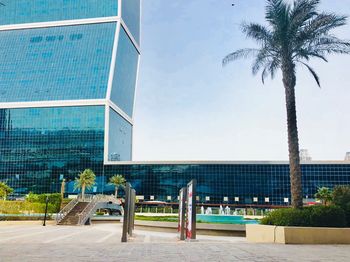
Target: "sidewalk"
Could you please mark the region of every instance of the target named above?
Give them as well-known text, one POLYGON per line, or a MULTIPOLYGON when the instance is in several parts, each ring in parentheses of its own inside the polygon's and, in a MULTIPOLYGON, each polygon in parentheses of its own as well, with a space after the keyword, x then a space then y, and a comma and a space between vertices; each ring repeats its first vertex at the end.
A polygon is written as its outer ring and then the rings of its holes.
POLYGON ((136 230, 133 238, 127 243, 121 243, 121 224, 113 223, 109 224, 96 224, 92 226, 83 226, 79 227, 69 226, 56 226, 50 225, 46 227, 35 225, 0 226, 0 261, 109 261, 164 261, 168 262, 173 261, 299 261, 349 261, 350 255, 350 247, 345 245, 322 246, 318 245, 289 245, 255 244, 247 243, 245 238, 235 237, 198 236, 198 242, 182 242, 177 240, 177 234, 136 230))

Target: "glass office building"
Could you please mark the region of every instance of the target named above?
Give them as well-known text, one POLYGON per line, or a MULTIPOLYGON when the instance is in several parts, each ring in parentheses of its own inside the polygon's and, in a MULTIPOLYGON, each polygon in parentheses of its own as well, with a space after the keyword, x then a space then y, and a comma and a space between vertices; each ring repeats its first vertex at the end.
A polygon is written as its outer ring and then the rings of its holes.
POLYGON ((36 192, 49 192, 57 190, 57 181, 72 174, 76 175, 84 168, 93 168, 99 176, 104 164, 116 161, 130 161, 132 154, 132 139, 134 99, 140 52, 140 0, 2 0, 0 8, 0 143, 0 180, 5 181, 15 188, 17 193, 36 192))
MULTIPOLYGON (((111 194, 115 190, 107 182, 113 174, 122 174, 130 181, 140 197, 146 200, 177 202, 178 190, 193 178, 198 180, 198 201, 205 203, 223 203, 247 205, 287 205, 290 201, 288 164, 275 162, 196 162, 142 163, 132 162, 132 138, 134 101, 140 51, 140 0, 2 0, 0 24, 0 179, 15 189, 15 194, 22 195, 32 192, 39 193, 60 192, 62 179, 66 179, 66 193, 77 194, 74 190, 74 178, 86 168, 92 169, 97 176, 96 184, 90 192, 111 194)), ((302 166, 303 172, 304 197, 312 197, 319 186, 332 186, 340 184, 350 184, 350 162, 322 163, 311 162, 302 166)))

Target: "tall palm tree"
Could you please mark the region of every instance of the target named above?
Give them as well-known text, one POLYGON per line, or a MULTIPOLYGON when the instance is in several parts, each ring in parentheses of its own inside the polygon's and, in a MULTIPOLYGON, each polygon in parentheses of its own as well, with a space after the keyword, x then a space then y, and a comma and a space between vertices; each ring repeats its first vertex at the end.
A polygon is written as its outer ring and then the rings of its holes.
POLYGON ((6 200, 7 196, 13 192, 14 191, 13 188, 9 187, 6 183, 2 182, 0 182, 0 198, 4 198, 2 199, 6 200))
POLYGON ((124 186, 126 181, 125 178, 121 175, 115 175, 110 178, 109 183, 115 186, 115 196, 117 199, 118 191, 119 187, 124 186))
POLYGON ((291 4, 284 0, 267 0, 265 19, 268 25, 266 26, 254 23, 242 24, 242 31, 247 37, 256 41, 259 46, 259 49, 247 48, 238 50, 226 56, 223 60, 223 65, 240 58, 246 58, 251 57, 255 58, 252 69, 254 75, 261 71, 262 83, 269 74, 273 79, 277 70, 281 69, 285 93, 287 116, 288 138, 292 205, 294 208, 302 208, 302 192, 297 121, 295 99, 296 71, 296 66, 301 65, 306 67, 314 77, 320 87, 319 77, 313 69, 306 63, 312 58, 317 58, 327 62, 326 55, 335 53, 346 54, 350 53, 350 42, 338 38, 331 34, 332 30, 346 24, 347 17, 331 13, 319 12, 318 7, 321 0, 296 0, 291 4))
POLYGON ((75 178, 75 182, 74 189, 81 189, 82 198, 83 200, 85 196, 85 192, 86 188, 89 189, 95 184, 95 181, 96 177, 93 171, 89 169, 86 169, 81 173, 78 175, 80 176, 75 178))

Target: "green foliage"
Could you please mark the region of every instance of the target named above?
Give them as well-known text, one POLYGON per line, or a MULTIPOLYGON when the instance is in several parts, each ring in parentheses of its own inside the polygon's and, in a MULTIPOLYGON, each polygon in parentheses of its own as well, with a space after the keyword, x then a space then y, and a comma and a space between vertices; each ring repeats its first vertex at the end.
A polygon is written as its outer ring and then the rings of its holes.
POLYGON ((242 25, 242 32, 249 38, 255 41, 259 46, 259 48, 247 48, 238 50, 226 56, 223 60, 223 66, 240 58, 254 58, 252 69, 254 75, 261 71, 262 83, 269 74, 273 80, 277 70, 281 69, 284 63, 298 64, 305 67, 312 75, 320 87, 319 78, 315 71, 307 64, 311 58, 320 59, 327 62, 326 56, 333 53, 350 54, 350 42, 336 37, 332 34, 334 29, 346 25, 347 17, 331 13, 319 12, 318 7, 320 3, 318 0, 295 0, 293 5, 286 0, 267 0, 265 19, 267 22, 267 26, 254 23, 246 23, 242 25))
POLYGON ((350 227, 350 186, 335 186, 333 190, 333 203, 338 206, 342 208, 345 212, 348 226, 350 227))
MULTIPOLYGON (((32 202, 24 201, 2 201, 1 199, 0 204, 0 214, 32 214, 45 213, 45 203, 32 202)), ((48 206, 48 213, 56 213, 57 211, 57 206, 54 205, 49 203, 48 206)))
POLYGON ((178 216, 146 216, 136 215, 135 218, 135 220, 150 221, 170 222, 177 222, 178 220, 178 216))
POLYGON ((346 227, 346 218, 344 210, 342 208, 335 206, 313 206, 300 209, 287 208, 285 209, 278 209, 271 212, 265 217, 261 220, 261 224, 267 225, 284 226, 290 226, 313 227, 346 227))
POLYGON ((115 186, 115 196, 117 197, 119 187, 123 187, 124 189, 126 181, 124 177, 121 175, 115 175, 113 176, 109 179, 109 184, 111 184, 115 186))
POLYGON ((61 198, 61 194, 57 193, 51 194, 37 194, 29 193, 26 198, 26 201, 32 203, 40 203, 44 204, 46 203, 46 199, 48 196, 48 200, 49 204, 53 206, 55 211, 53 212, 58 212, 60 209, 62 200, 61 198))
POLYGON ((333 203, 338 206, 345 208, 346 206, 350 204, 350 186, 335 186, 333 190, 333 203))
POLYGON ((2 199, 6 200, 7 196, 13 192, 13 189, 10 187, 4 182, 0 182, 0 198, 4 198, 2 199))
POLYGON ((320 187, 322 188, 318 188, 318 190, 316 194, 315 193, 315 198, 316 198, 322 201, 322 204, 326 205, 332 201, 333 195, 332 197, 332 192, 329 188, 325 187, 320 187))
POLYGON ((126 181, 124 177, 121 175, 116 175, 112 176, 109 180, 109 183, 118 187, 125 185, 126 181))
POLYGON ((82 194, 83 196, 85 192, 85 188, 90 189, 95 183, 96 176, 95 176, 94 172, 90 169, 86 169, 81 173, 80 173, 78 177, 75 178, 74 190, 75 189, 80 189, 82 190, 82 194))

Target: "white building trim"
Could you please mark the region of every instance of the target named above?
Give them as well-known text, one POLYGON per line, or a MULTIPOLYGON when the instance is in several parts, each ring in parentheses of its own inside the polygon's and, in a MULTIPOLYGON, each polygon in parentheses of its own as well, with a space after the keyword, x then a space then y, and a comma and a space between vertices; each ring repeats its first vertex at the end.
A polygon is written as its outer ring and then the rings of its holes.
POLYGON ((108 162, 109 143, 109 135, 110 117, 110 106, 107 104, 105 107, 105 121, 104 144, 104 163, 107 162, 108 162))
POLYGON ((69 100, 47 101, 43 101, 21 102, 10 102, 0 103, 0 108, 2 109, 19 108, 30 108, 41 107, 39 108, 46 107, 59 107, 80 106, 89 106, 100 105, 104 105, 108 102, 107 101, 106 99, 92 99, 88 100, 69 100))
POLYGON ((128 36, 131 40, 136 49, 139 54, 141 53, 140 51, 140 47, 139 45, 133 36, 131 32, 122 18, 119 20, 122 22, 120 22, 126 32, 128 36))
POLYGON ((56 21, 44 22, 30 23, 18 24, 4 25, 0 26, 0 31, 17 30, 25 29, 44 28, 50 27, 67 26, 79 25, 90 24, 102 23, 115 22, 119 22, 121 17, 117 16, 112 16, 110 17, 91 18, 85 19, 66 20, 56 21))
MULTIPOLYGON (((106 165, 182 165, 238 165, 289 165, 289 161, 191 161, 185 160, 187 161, 110 161, 103 163, 106 165)), ((350 165, 350 161, 312 161, 308 162, 302 162, 301 165, 309 164, 312 165, 326 165, 330 164, 345 165, 350 165)))
POLYGON ((109 106, 123 118, 132 125, 134 124, 132 119, 121 109, 115 104, 112 101, 108 100, 107 102, 109 106))

